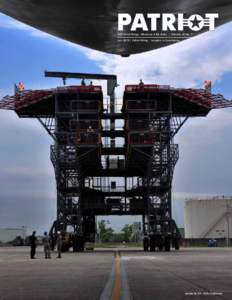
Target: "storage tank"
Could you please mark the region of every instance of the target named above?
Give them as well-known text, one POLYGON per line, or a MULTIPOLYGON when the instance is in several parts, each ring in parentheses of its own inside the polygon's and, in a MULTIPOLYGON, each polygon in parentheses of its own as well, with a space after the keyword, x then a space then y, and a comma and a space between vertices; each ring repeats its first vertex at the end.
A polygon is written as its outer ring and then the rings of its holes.
POLYGON ((185 205, 184 213, 185 231, 185 238, 193 239, 196 238, 204 239, 215 238, 213 239, 222 238, 232 238, 232 197, 228 198, 222 197, 215 197, 208 199, 192 199, 186 200, 185 205))

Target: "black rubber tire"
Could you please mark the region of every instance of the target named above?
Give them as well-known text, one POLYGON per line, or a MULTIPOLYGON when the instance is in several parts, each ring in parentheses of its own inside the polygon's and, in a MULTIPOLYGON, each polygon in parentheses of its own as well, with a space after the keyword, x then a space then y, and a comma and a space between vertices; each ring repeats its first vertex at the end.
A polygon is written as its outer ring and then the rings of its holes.
POLYGON ((149 251, 149 239, 145 237, 143 240, 143 247, 144 251, 149 251))
POLYGON ((149 249, 148 245, 146 246, 144 246, 144 250, 145 252, 149 251, 149 249))
POLYGON ((180 240, 176 239, 174 241, 174 246, 175 250, 179 250, 180 246, 179 241, 180 240))
POLYGON ((150 252, 156 252, 156 249, 155 245, 151 245, 153 246, 150 246, 150 252))
POLYGON ((169 252, 171 248, 171 241, 169 237, 166 237, 165 239, 165 243, 164 247, 166 252, 169 252))
POLYGON ((157 248, 159 248, 159 251, 163 251, 163 245, 161 245, 157 248))
POLYGON ((156 247, 155 242, 152 238, 150 241, 150 252, 155 252, 156 251, 156 247))

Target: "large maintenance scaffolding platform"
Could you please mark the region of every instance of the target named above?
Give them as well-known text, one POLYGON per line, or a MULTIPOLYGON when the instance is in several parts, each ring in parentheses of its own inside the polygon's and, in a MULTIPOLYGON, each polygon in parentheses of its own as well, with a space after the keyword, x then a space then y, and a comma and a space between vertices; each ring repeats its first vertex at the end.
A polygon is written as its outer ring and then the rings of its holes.
POLYGON ((83 251, 85 242, 93 242, 95 238, 95 218, 99 215, 139 215, 143 216, 144 250, 156 251, 156 249, 169 251, 171 246, 179 248, 180 233, 172 216, 172 181, 174 169, 179 157, 178 145, 174 143, 174 137, 189 117, 205 117, 213 109, 219 108, 232 107, 232 101, 228 101, 220 94, 215 95, 204 89, 179 89, 164 85, 146 85, 142 83, 135 85, 126 85, 120 110, 115 103, 114 91, 117 86, 117 79, 115 75, 107 75, 53 72, 46 72, 45 76, 54 77, 61 77, 65 83, 67 78, 75 78, 98 79, 107 81, 107 93, 110 99, 108 104, 104 101, 102 87, 94 85, 61 86, 54 89, 40 90, 27 90, 19 92, 12 97, 6 96, 0 103, 0 109, 14 110, 20 118, 37 118, 54 140, 54 145, 51 146, 51 160, 54 166, 57 186, 57 218, 52 228, 51 233, 59 230, 66 231, 68 226, 72 226, 78 241, 78 250, 83 251))

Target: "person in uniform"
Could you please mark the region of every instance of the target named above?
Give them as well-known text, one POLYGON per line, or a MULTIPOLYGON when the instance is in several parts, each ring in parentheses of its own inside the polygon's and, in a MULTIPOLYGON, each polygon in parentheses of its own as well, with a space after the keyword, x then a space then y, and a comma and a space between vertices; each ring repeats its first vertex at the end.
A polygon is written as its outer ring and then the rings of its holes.
POLYGON ((36 235, 36 231, 33 231, 31 236, 29 237, 30 245, 31 249, 30 254, 31 259, 35 259, 36 249, 37 238, 36 235))
POLYGON ((144 87, 144 83, 142 79, 140 79, 139 86, 140 88, 144 87))
POLYGON ((51 257, 50 241, 50 239, 48 235, 47 236, 47 232, 44 232, 43 243, 44 249, 45 259, 50 259, 51 257))
POLYGON ((57 258, 61 258, 62 243, 63 243, 62 239, 62 235, 60 231, 58 231, 57 234, 58 234, 57 237, 57 242, 56 240, 57 246, 57 250, 58 254, 57 258))

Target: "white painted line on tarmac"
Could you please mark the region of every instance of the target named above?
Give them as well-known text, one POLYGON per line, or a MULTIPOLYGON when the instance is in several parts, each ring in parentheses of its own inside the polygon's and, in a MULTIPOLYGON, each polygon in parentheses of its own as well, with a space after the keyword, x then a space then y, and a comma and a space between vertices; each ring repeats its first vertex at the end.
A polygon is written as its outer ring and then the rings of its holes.
POLYGON ((160 261, 164 260, 164 258, 159 256, 124 256, 120 258, 125 261, 136 260, 142 260, 146 261, 146 260, 150 261, 155 260, 160 260, 160 261))

